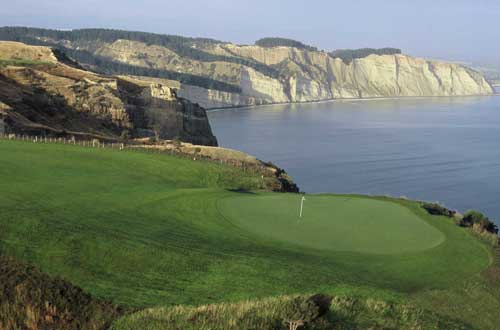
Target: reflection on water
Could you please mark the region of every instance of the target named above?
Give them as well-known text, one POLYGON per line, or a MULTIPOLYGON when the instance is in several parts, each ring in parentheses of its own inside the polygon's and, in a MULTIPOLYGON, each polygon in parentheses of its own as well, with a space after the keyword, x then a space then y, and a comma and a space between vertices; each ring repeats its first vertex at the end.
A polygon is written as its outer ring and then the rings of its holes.
POLYGON ((425 98, 390 100, 339 101, 311 104, 296 104, 222 110, 208 112, 212 127, 222 146, 242 150, 264 160, 271 160, 287 170, 305 192, 333 192, 375 194, 389 194, 395 196, 406 196, 410 198, 441 201, 450 207, 465 210, 471 208, 479 209, 500 220, 500 96, 491 97, 425 98))

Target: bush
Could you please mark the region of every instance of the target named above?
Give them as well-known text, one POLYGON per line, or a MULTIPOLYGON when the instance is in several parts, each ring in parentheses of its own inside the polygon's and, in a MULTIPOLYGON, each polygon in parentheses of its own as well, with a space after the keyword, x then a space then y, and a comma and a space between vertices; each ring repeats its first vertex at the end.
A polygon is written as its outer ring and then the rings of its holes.
POLYGON ((456 215, 456 211, 453 211, 446 208, 440 204, 438 203, 431 203, 425 202, 421 204, 422 206, 429 214, 434 215, 440 215, 449 217, 453 217, 456 215))
POLYGON ((293 300, 290 309, 289 316, 284 320, 285 324, 289 325, 290 329, 296 329, 301 326, 306 326, 312 323, 318 319, 326 315, 330 309, 330 306, 332 301, 332 297, 322 294, 317 294, 304 300, 301 296, 293 300))
POLYGON ((483 213, 474 210, 470 210, 465 213, 459 224, 463 227, 472 227, 475 225, 481 229, 481 230, 496 234, 498 234, 498 226, 494 223, 487 217, 483 213))

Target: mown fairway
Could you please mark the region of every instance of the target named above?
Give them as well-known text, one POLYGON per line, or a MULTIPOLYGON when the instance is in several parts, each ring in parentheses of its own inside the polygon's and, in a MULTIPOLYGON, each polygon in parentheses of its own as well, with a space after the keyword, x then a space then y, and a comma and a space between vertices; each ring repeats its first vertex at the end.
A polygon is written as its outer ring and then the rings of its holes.
POLYGON ((455 226, 450 219, 428 216, 414 201, 342 196, 307 196, 303 220, 298 221, 299 196, 256 192, 251 194, 233 192, 228 189, 254 189, 259 187, 260 176, 217 164, 193 161, 162 155, 135 152, 88 149, 72 146, 0 141, 0 251, 38 265, 43 271, 66 278, 93 294, 130 306, 145 306, 217 302, 300 292, 348 292, 397 298, 427 290, 445 290, 475 276, 489 264, 489 251, 467 232, 455 226))

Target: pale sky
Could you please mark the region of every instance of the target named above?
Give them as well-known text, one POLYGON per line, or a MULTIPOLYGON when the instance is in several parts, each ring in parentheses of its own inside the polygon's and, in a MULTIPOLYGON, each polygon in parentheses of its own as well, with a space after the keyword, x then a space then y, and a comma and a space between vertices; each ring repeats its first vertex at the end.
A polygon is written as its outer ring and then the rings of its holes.
POLYGON ((398 47, 408 54, 436 58, 500 64, 500 0, 345 0, 341 1, 313 0, 162 0, 89 0, 85 1, 65 0, 3 0, 0 9, 0 26, 10 25, 65 29, 93 27, 112 28, 191 36, 199 36, 246 44, 251 44, 257 39, 268 36, 286 37, 299 40, 325 50, 344 48, 379 47, 398 47))

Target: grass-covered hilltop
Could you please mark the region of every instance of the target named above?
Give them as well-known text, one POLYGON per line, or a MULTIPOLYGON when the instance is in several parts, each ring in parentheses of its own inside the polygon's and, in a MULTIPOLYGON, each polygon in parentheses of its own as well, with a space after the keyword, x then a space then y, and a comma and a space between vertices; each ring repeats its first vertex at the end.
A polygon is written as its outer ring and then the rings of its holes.
POLYGON ((463 218, 437 205, 393 198, 343 195, 306 195, 302 219, 298 216, 302 194, 269 192, 267 181, 274 179, 257 168, 232 166, 209 160, 127 149, 98 148, 2 139, 0 145, 0 329, 80 329, 293 329, 425 329, 497 329, 500 322, 500 251, 494 235, 486 232, 488 221, 477 214, 468 214, 463 218))

